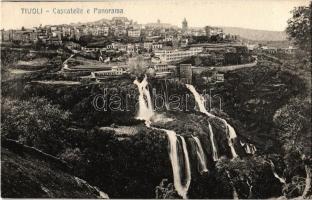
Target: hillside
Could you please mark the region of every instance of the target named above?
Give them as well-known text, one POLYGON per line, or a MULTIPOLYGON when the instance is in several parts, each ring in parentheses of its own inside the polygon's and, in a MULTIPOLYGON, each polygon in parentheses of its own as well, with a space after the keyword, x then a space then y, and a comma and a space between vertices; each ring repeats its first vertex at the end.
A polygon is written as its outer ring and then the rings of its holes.
POLYGON ((1 195, 4 198, 94 198, 109 198, 106 194, 98 190, 97 188, 90 185, 85 181, 77 177, 71 175, 65 172, 63 163, 61 163, 54 157, 48 154, 46 154, 33 148, 22 145, 13 141, 2 140, 1 157, 2 188, 1 195))
POLYGON ((279 41, 286 40, 286 33, 283 31, 275 31, 259 30, 243 28, 233 27, 221 27, 225 33, 230 34, 238 35, 243 38, 251 40, 266 41, 279 41))

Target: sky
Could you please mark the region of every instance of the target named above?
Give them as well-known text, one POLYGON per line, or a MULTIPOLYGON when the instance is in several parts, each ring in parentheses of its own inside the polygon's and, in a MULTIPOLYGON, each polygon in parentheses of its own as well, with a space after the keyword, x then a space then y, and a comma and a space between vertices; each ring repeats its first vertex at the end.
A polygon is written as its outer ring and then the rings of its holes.
POLYGON ((115 16, 124 16, 143 24, 151 22, 156 22, 158 18, 161 22, 181 26, 182 19, 186 18, 190 27, 202 27, 207 25, 214 26, 223 26, 238 27, 265 30, 282 31, 286 29, 287 21, 291 16, 290 12, 295 6, 309 5, 309 0, 107 0, 103 2, 94 1, 92 2, 1 2, 1 29, 17 29, 23 27, 30 28, 40 25, 57 24, 66 24, 80 22, 89 22, 105 18, 109 19, 115 16), (93 13, 87 14, 85 10, 90 8, 92 13, 94 8, 103 9, 123 9, 123 14, 103 14, 93 13), (80 8, 84 10, 84 14, 53 14, 53 8, 58 9, 80 8), (43 14, 22 14, 22 8, 36 8, 43 9, 43 14), (49 13, 45 12, 49 9, 49 13))

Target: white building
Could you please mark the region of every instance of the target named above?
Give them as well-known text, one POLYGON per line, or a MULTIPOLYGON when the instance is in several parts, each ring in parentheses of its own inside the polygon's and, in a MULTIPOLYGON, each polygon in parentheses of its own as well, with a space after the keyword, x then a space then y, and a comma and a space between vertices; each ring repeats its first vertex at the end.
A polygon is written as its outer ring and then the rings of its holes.
POLYGON ((187 40, 189 39, 184 38, 186 39, 181 39, 180 43, 181 45, 181 47, 186 47, 187 46, 189 41, 187 40))
POLYGON ((107 45, 107 49, 112 49, 126 52, 127 50, 127 45, 119 43, 112 43, 111 45, 107 45))
POLYGON ((100 71, 92 72, 91 73, 91 77, 94 78, 103 78, 113 76, 120 76, 126 73, 126 72, 123 67, 115 66, 113 66, 111 70, 100 71))
POLYGON ((247 47, 249 51, 252 51, 258 47, 258 45, 254 44, 246 44, 247 47))
POLYGON ((292 46, 287 47, 289 48, 284 48, 282 49, 285 53, 290 54, 294 53, 294 52, 298 49, 292 46))
POLYGON ((136 49, 134 44, 127 44, 127 52, 128 54, 136 52, 136 49))
POLYGON ((168 64, 164 63, 157 63, 159 64, 155 64, 154 67, 155 71, 158 72, 164 72, 169 71, 168 64))
POLYGON ((108 36, 109 34, 109 27, 106 26, 102 28, 102 35, 104 36, 108 36))
POLYGON ((155 71, 155 77, 158 78, 162 78, 166 77, 171 76, 173 75, 175 70, 176 70, 176 66, 165 64, 167 63, 158 63, 153 66, 154 73, 155 71))
POLYGON ((131 37, 140 37, 141 31, 138 29, 134 29, 132 30, 128 30, 128 36, 131 37))
POLYGON ((145 49, 150 50, 152 47, 153 43, 151 42, 144 42, 143 47, 145 49))
POLYGON ((182 59, 196 55, 204 50, 203 49, 202 47, 192 47, 186 50, 180 49, 163 49, 155 50, 155 56, 161 58, 159 59, 163 62, 170 62, 182 60, 182 59))
POLYGON ((159 49, 160 49, 164 46, 160 43, 155 43, 153 44, 152 45, 152 50, 159 49))
POLYGON ((277 49, 278 48, 274 47, 263 46, 259 49, 263 50, 261 51, 267 53, 272 54, 276 54, 277 53, 277 49))
POLYGON ((170 41, 171 41, 175 38, 171 35, 166 35, 164 39, 164 41, 167 41, 165 42, 170 41))

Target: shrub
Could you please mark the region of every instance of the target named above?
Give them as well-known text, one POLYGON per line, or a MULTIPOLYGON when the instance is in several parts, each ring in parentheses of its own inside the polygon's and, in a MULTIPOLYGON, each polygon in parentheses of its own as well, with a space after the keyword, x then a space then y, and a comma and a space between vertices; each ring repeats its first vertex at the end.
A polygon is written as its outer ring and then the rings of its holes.
POLYGON ((58 105, 53 105, 45 99, 41 98, 32 98, 28 100, 20 100, 8 98, 4 98, 2 102, 2 120, 1 118, 2 126, 2 136, 12 139, 17 140, 22 143, 38 148, 48 153, 55 154, 59 151, 62 144, 62 134, 65 127, 68 121, 70 112, 65 111, 60 109, 58 105))

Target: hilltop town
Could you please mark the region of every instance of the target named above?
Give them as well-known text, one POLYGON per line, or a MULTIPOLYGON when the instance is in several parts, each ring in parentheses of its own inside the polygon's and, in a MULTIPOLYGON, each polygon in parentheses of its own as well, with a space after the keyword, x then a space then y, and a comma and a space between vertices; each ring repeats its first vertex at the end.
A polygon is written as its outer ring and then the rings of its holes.
MULTIPOLYGON (((191 28, 185 18, 182 22, 182 28, 157 21, 156 23, 140 24, 124 17, 114 17, 110 20, 102 19, 94 22, 57 25, 46 25, 27 29, 23 27, 19 30, 1 30, 2 48, 14 50, 20 49, 29 50, 34 56, 25 61, 20 61, 14 68, 19 73, 30 72, 31 65, 41 65, 42 59, 38 54, 48 54, 57 55, 55 61, 63 74, 69 74, 79 80, 99 80, 109 78, 118 78, 130 73, 137 63, 141 61, 142 69, 136 69, 134 74, 147 73, 153 77, 188 81, 192 82, 192 73, 200 73, 204 71, 213 71, 211 77, 204 77, 211 82, 223 82, 222 71, 232 68, 228 66, 251 65, 256 62, 256 53, 263 52, 274 54, 280 52, 292 54, 296 49, 292 47, 280 48, 247 42, 237 35, 225 34, 221 28, 208 26, 200 28, 191 28)), ((37 66, 32 68, 41 68, 37 66)))

